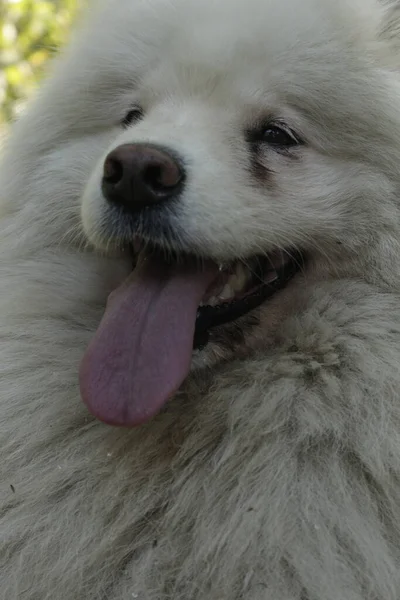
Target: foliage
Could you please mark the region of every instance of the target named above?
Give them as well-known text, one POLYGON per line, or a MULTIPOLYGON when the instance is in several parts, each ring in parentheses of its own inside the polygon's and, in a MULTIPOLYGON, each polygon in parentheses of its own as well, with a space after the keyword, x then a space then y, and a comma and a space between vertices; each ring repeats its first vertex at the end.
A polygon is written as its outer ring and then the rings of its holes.
POLYGON ((12 120, 21 109, 24 103, 43 74, 45 64, 59 46, 66 42, 72 21, 78 9, 79 0, 0 0, 0 124, 12 120))

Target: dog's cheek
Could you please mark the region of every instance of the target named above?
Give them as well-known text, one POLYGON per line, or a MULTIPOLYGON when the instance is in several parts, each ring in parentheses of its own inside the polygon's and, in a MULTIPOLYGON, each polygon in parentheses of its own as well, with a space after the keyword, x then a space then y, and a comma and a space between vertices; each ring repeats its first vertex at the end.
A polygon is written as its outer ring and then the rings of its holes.
POLYGON ((272 162, 268 154, 261 144, 253 144, 250 151, 249 172, 251 178, 255 181, 256 185, 260 185, 264 188, 265 187, 269 190, 274 186, 276 173, 275 173, 272 162))

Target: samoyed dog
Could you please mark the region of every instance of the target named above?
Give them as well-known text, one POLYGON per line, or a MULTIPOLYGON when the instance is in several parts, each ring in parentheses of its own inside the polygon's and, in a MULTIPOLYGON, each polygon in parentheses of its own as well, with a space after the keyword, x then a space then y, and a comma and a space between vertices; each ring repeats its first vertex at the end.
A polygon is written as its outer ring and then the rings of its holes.
POLYGON ((0 598, 8 600, 400 600, 400 21, 396 4, 362 0, 107 0, 91 6, 69 47, 55 63, 52 74, 15 127, 5 148, 0 177, 0 598))

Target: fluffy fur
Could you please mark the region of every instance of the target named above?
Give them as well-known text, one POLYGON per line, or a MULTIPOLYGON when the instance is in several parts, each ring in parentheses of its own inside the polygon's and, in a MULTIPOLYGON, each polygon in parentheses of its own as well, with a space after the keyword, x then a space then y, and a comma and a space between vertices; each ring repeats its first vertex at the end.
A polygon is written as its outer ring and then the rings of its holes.
POLYGON ((0 282, 0 597, 9 600, 396 600, 400 599, 400 92, 397 5, 369 0, 154 0, 112 0, 93 10, 31 107, 14 128, 1 167, 0 282), (170 144, 189 159, 192 180, 174 225, 183 246, 222 261, 278 245, 300 247, 310 257, 303 274, 257 312, 257 325, 243 328, 244 338, 229 350, 215 338, 206 354, 198 356, 183 389, 153 421, 135 430, 117 430, 92 419, 79 399, 78 362, 101 317, 107 296, 131 270, 121 255, 99 192, 99 166, 110 147, 131 139, 170 144), (306 141, 294 158, 265 150, 256 155, 247 147, 244 132, 271 113, 288 120, 306 141), (143 121, 123 131, 118 124, 131 105, 138 102, 145 108, 143 121))

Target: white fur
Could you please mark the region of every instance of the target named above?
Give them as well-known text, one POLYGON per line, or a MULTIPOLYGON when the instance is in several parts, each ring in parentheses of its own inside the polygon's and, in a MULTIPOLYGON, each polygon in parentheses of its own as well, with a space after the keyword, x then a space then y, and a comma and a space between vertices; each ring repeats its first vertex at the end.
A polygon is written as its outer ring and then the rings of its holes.
POLYGON ((90 10, 87 20, 9 139, 1 168, 0 293, 0 597, 5 600, 394 600, 400 599, 400 92, 397 5, 366 0, 109 0, 90 10), (78 364, 102 314, 107 296, 130 271, 129 261, 118 255, 99 188, 100 166, 108 150, 127 140, 166 143, 186 157, 191 177, 175 226, 186 246, 221 261, 276 247, 301 247, 311 257, 303 274, 259 311, 260 323, 229 356, 215 343, 206 358, 207 369, 194 370, 175 399, 152 422, 133 430, 117 430, 92 419, 79 399, 78 364), (306 139, 294 160, 265 149, 260 160, 271 174, 262 181, 251 173, 251 155, 243 132, 273 112, 285 120, 306 139), (144 120, 124 131, 117 124, 135 102, 145 108, 144 120))

